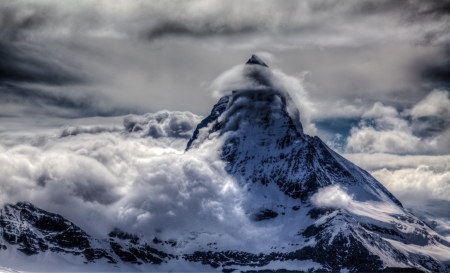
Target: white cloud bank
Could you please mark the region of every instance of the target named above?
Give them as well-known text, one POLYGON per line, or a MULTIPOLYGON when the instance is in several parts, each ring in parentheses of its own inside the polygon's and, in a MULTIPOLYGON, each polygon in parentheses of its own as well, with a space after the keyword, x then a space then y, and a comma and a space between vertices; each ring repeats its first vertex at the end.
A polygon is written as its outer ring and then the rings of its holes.
POLYGON ((389 170, 385 168, 372 172, 372 175, 381 182, 395 195, 407 205, 425 204, 429 201, 434 200, 443 200, 450 201, 450 169, 443 172, 437 172, 428 166, 424 165, 421 165, 416 168, 405 168, 397 170, 389 170))
POLYGON ((150 136, 154 138, 165 137, 185 138, 189 139, 192 135, 197 125, 203 118, 203 117, 187 112, 169 111, 165 110, 152 114, 146 114, 142 116, 129 115, 124 118, 124 123, 125 129, 131 132, 137 132, 142 131, 141 136, 150 136))
POLYGON ((450 120, 450 100, 447 92, 443 90, 433 90, 429 95, 413 107, 410 112, 411 116, 415 118, 425 117, 429 116, 442 117, 450 120))
POLYGON ((353 127, 347 140, 345 151, 348 153, 380 153, 403 154, 424 154, 428 153, 437 154, 445 154, 450 152, 450 126, 450 99, 447 91, 439 90, 433 90, 426 97, 411 108, 399 113, 394 107, 386 106, 379 102, 375 103, 371 109, 367 111, 361 116, 362 120, 357 127, 353 127), (430 136, 426 133, 433 132, 430 136))
POLYGON ((244 246, 246 241, 257 248, 258 241, 264 236, 268 236, 262 227, 255 227, 242 207, 243 192, 227 174, 224 167, 224 163, 219 157, 220 138, 213 143, 206 141, 201 147, 184 152, 188 140, 183 133, 192 131, 194 127, 184 125, 197 122, 200 117, 190 113, 165 111, 141 116, 125 116, 123 130, 105 130, 115 126, 90 125, 88 129, 78 126, 56 130, 45 136, 46 140, 37 145, 20 144, 10 147, 0 146, 0 197, 2 204, 23 201, 30 202, 48 211, 59 213, 94 236, 106 237, 109 231, 116 227, 125 231, 145 236, 151 239, 162 236, 166 239, 171 238, 178 240, 186 239, 191 233, 214 232, 214 240, 224 245, 244 246), (164 134, 155 137, 148 133, 153 125, 158 127, 164 134), (144 129, 135 130, 139 126, 144 129))
POLYGON ((140 117, 125 117, 125 128, 121 130, 108 130, 101 126, 63 128, 60 132, 56 131, 37 147, 26 144, 16 145, 10 148, 1 147, 0 160, 0 194, 2 203, 14 203, 18 201, 28 201, 49 210, 59 212, 83 227, 89 229, 95 228, 86 223, 88 216, 95 214, 104 219, 105 233, 114 226, 131 228, 139 231, 149 223, 156 228, 163 223, 163 228, 186 226, 186 219, 195 218, 200 214, 220 220, 222 216, 234 212, 238 193, 223 169, 222 162, 214 159, 218 156, 206 150, 184 154, 187 140, 184 134, 192 132, 200 117, 190 113, 172 112, 165 111, 140 117), (162 135, 158 138, 148 136, 152 124, 171 136, 162 135), (128 132, 130 119, 137 119, 141 123, 136 123, 133 128, 138 124, 147 129, 128 132), (211 200, 215 201, 214 209, 209 209, 208 205, 211 200), (159 121, 155 121, 154 117, 162 117, 159 121), (221 211, 221 216, 217 216, 217 211, 221 211))
POLYGON ((448 207, 450 204, 450 161, 448 157, 440 163, 448 166, 443 170, 439 170, 432 166, 420 165, 414 168, 405 168, 394 170, 389 170, 385 168, 372 172, 373 176, 386 186, 387 189, 397 197, 398 197, 405 207, 410 209, 415 214, 424 220, 438 232, 445 236, 450 237, 450 214, 448 207))

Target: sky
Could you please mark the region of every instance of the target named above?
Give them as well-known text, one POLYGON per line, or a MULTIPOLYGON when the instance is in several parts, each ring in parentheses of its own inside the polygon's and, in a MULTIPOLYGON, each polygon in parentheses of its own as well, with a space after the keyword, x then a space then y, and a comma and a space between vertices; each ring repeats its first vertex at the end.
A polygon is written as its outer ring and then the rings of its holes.
POLYGON ((441 234, 450 237, 450 128, 450 1, 351 1, 160 1, 120 0, 114 1, 0 0, 0 196, 6 202, 29 201, 45 209, 72 216, 70 220, 94 233, 102 231, 88 225, 86 219, 101 219, 109 226, 142 228, 151 221, 181 225, 170 216, 189 212, 209 213, 218 219, 228 213, 240 213, 225 200, 239 200, 239 190, 232 187, 218 162, 209 160, 205 150, 194 156, 184 154, 185 145, 196 126, 210 111, 219 98, 233 86, 233 76, 253 54, 257 54, 278 76, 296 102, 305 132, 319 137, 345 157, 368 171, 391 191, 405 206, 430 223, 441 234), (137 123, 141 131, 131 131, 137 123))

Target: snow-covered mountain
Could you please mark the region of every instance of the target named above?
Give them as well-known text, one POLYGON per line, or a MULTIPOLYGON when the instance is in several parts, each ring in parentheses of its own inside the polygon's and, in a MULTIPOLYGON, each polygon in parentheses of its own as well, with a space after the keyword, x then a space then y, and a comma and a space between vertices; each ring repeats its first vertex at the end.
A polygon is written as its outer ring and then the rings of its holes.
POLYGON ((0 247, 0 262, 8 266, 26 270, 31 268, 20 264, 47 262, 77 271, 84 270, 166 271, 171 270, 181 271, 312 272, 450 272, 450 243, 403 207, 396 198, 368 173, 337 154, 318 138, 306 135, 299 120, 299 112, 290 96, 276 80, 265 63, 254 54, 244 67, 244 77, 248 82, 247 87, 223 96, 213 108, 211 114, 200 123, 187 144, 186 153, 192 153, 205 147, 219 147, 218 152, 228 174, 244 193, 240 205, 247 220, 257 232, 253 235, 258 244, 252 245, 237 241, 227 241, 226 234, 209 229, 205 218, 205 229, 195 230, 176 236, 162 232, 150 239, 116 229, 110 230, 107 238, 93 238, 77 226, 61 216, 44 211, 28 203, 7 204, 1 211, 0 225, 2 236, 0 247))
POLYGON ((368 173, 337 154, 318 138, 304 134, 293 102, 288 93, 276 88, 271 81, 269 68, 256 56, 252 56, 244 73, 258 85, 252 89, 235 91, 230 95, 224 96, 214 107, 210 116, 200 123, 188 145, 187 150, 201 146, 203 141, 216 138, 224 141, 220 157, 227 162, 226 169, 249 192, 246 201, 247 212, 257 221, 284 221, 283 232, 291 234, 292 238, 303 237, 296 250, 278 258, 295 257, 301 260, 309 259, 322 265, 324 269, 338 271, 345 268, 351 271, 369 271, 386 268, 415 268, 426 271, 449 271, 450 243, 432 230, 423 222, 406 210, 394 196, 368 173), (295 228, 299 232, 293 235, 295 228))

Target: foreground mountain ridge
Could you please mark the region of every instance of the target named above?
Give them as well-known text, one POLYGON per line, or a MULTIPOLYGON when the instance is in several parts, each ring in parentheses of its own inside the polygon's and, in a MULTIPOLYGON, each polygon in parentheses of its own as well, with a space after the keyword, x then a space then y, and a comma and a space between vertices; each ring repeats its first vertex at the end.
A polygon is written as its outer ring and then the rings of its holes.
POLYGON ((265 230, 273 240, 260 243, 256 251, 248 245, 222 245, 213 232, 194 231, 174 239, 163 234, 148 239, 116 229, 111 230, 107 238, 94 238, 63 217, 40 209, 29 203, 6 204, 1 211, 0 224, 2 235, 0 258, 4 263, 5 257, 22 261, 47 261, 49 253, 61 258, 61 262, 74 264, 75 268, 106 268, 110 270, 194 271, 305 272, 450 272, 450 243, 403 207, 401 203, 382 185, 368 173, 337 154, 318 138, 306 135, 299 120, 299 113, 289 94, 279 85, 266 64, 254 54, 242 71, 249 84, 244 88, 223 96, 213 108, 210 115, 198 125, 186 148, 187 154, 209 143, 220 143, 219 157, 225 164, 225 170, 246 193, 241 204, 245 214, 255 228, 265 230))

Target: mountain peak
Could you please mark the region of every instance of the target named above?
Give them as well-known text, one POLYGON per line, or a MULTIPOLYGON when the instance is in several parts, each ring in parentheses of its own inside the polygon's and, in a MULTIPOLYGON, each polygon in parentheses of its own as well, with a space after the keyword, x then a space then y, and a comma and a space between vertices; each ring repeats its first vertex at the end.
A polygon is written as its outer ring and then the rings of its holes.
POLYGON ((249 60, 248 60, 246 64, 255 65, 259 65, 263 66, 268 67, 257 55, 253 54, 249 60))

